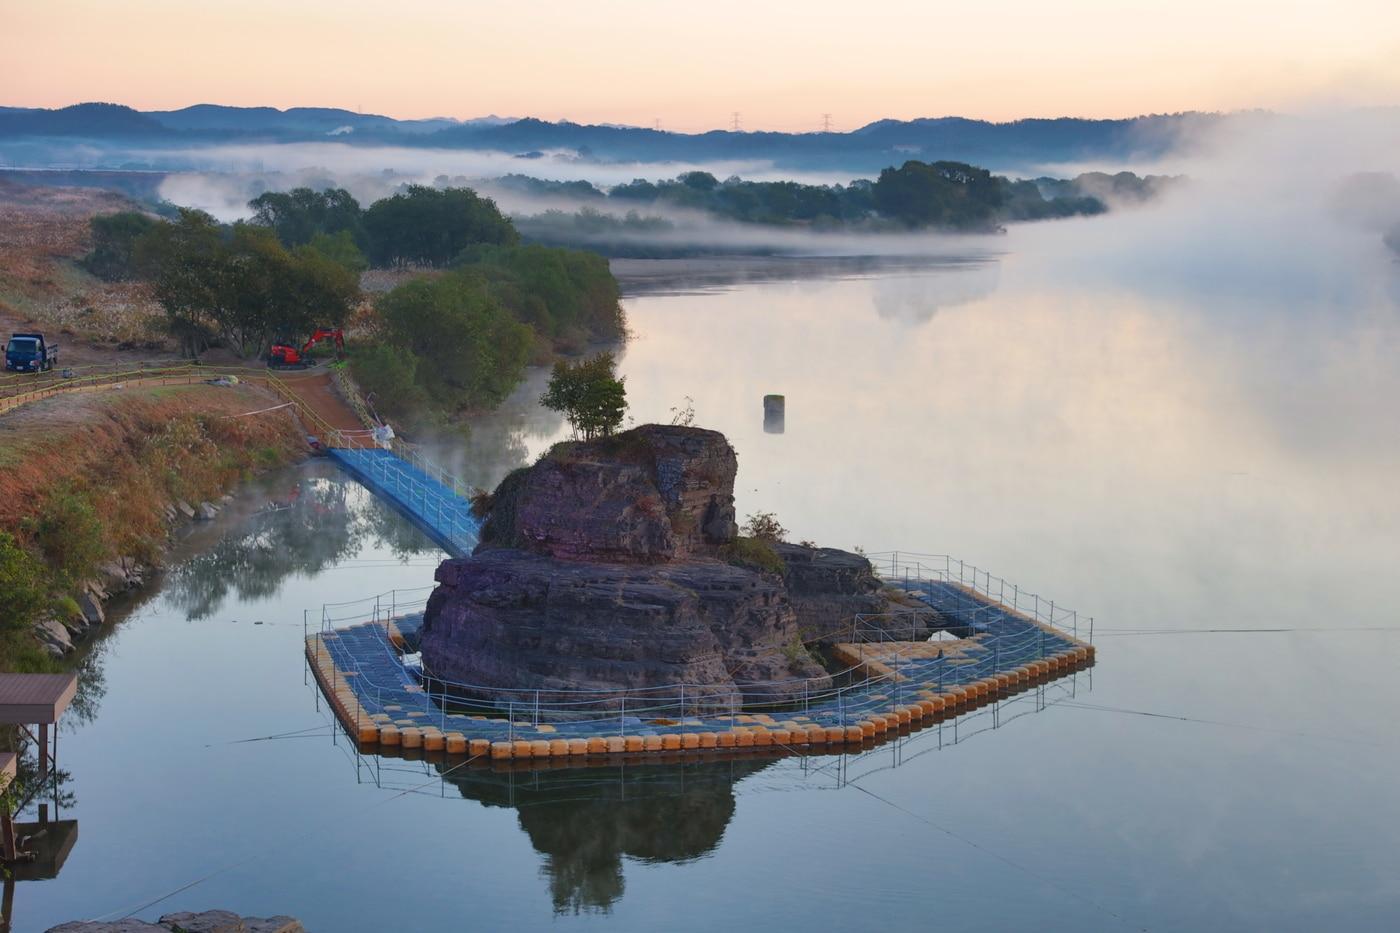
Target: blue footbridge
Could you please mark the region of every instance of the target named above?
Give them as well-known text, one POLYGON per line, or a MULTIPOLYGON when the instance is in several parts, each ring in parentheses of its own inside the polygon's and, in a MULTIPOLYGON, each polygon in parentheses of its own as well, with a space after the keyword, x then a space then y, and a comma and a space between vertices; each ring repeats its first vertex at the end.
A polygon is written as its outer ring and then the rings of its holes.
MULTIPOLYGON (((808 751, 860 745, 946 719, 1093 664, 1092 620, 1083 620, 1089 640, 1081 640, 1079 614, 962 561, 942 555, 888 552, 869 555, 897 609, 877 615, 855 616, 815 641, 830 676, 757 684, 679 684, 627 690, 548 690, 455 682, 432 676, 416 649, 429 587, 323 606, 320 627, 305 636, 309 665, 338 719, 361 745, 386 751, 418 750, 490 760, 580 757, 760 748, 808 751), (760 699, 777 695, 791 698, 781 704, 760 699)), ((338 448, 329 453, 348 473, 411 519, 452 556, 469 556, 481 530, 462 482, 405 446, 404 453, 376 448, 338 448)))

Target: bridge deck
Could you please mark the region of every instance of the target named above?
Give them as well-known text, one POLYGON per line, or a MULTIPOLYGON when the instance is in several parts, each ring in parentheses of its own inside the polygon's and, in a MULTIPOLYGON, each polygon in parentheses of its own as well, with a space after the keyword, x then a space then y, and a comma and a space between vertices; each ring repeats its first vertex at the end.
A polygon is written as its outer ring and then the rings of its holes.
POLYGON ((468 556, 476 546, 480 523, 471 513, 469 502, 441 480, 390 451, 377 448, 336 448, 328 452, 344 469, 382 498, 402 511, 454 557, 468 556))

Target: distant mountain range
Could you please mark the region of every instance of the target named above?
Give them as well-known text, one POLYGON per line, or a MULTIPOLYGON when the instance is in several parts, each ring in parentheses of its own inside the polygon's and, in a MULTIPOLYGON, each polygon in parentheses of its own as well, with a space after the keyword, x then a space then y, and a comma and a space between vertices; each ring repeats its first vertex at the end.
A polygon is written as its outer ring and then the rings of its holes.
POLYGON ((55 109, 0 107, 0 142, 46 139, 91 140, 156 148, 224 143, 333 141, 356 145, 386 145, 501 151, 528 156, 544 151, 571 150, 583 158, 602 161, 666 161, 764 160, 788 169, 840 169, 868 173, 911 159, 954 159, 997 168, 1045 163, 1150 159, 1171 150, 1181 138, 1235 117, 1197 112, 1107 120, 1070 118, 1021 120, 1003 123, 953 117, 877 121, 847 133, 712 132, 688 134, 634 127, 491 117, 465 121, 444 118, 405 120, 332 108, 231 107, 206 103, 172 111, 139 111, 118 104, 86 103, 55 109))

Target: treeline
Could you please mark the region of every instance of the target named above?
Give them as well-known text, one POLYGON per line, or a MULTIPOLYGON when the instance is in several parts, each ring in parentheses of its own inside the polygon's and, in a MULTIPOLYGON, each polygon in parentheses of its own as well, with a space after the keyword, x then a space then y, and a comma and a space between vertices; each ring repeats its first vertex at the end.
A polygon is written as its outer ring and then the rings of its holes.
MULTIPOLYGON (((1095 172, 1068 179, 1013 180, 973 165, 954 161, 910 162, 883 170, 876 180, 856 179, 845 185, 811 185, 788 181, 756 182, 733 177, 723 181, 708 172, 692 171, 662 182, 639 179, 604 190, 583 181, 557 182, 511 174, 495 181, 498 187, 539 197, 566 197, 628 210, 678 208, 691 209, 741 223, 833 229, 886 230, 932 228, 965 231, 997 230, 1002 223, 1103 213, 1115 201, 1146 201, 1170 179, 1124 172, 1113 176, 1095 172)), ((524 226, 528 235, 566 233, 560 218, 537 216, 524 226)), ((597 219, 586 216, 588 206, 579 212, 579 235, 599 236, 597 219)))
POLYGON ((381 407, 401 418, 417 419, 432 410, 453 411, 496 404, 520 381, 527 361, 546 362, 557 352, 576 352, 593 342, 617 340, 625 329, 618 288, 605 260, 597 254, 521 243, 519 233, 492 201, 469 189, 411 186, 364 209, 344 190, 268 192, 251 201, 252 220, 224 226, 202 212, 184 209, 171 221, 129 211, 92 220, 92 250, 82 262, 90 272, 107 280, 140 279, 149 282, 166 315, 167 330, 191 356, 222 345, 245 357, 262 353, 274 339, 300 342, 316 327, 341 327, 362 302, 358 275, 368 267, 426 267, 440 272, 408 281, 377 299, 364 329, 350 345, 352 367, 381 407))

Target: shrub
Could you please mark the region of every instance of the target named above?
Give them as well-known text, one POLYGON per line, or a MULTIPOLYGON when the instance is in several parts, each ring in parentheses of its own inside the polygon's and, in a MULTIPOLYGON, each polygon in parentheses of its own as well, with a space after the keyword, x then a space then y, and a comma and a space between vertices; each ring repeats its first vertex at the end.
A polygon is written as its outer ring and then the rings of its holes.
POLYGON ((572 429, 587 439, 611 436, 621 424, 627 407, 624 380, 616 376, 613 353, 602 353, 592 358, 576 363, 561 361, 555 364, 547 390, 540 399, 541 405, 564 414, 572 429))
POLYGON ((417 381, 417 357, 397 347, 383 344, 354 348, 350 361, 350 367, 356 382, 371 400, 376 409, 393 416, 411 421, 420 419, 429 402, 427 394, 417 381))
POLYGON ((45 607, 45 567, 18 544, 14 536, 0 531, 0 593, 4 594, 4 612, 0 612, 0 628, 7 632, 20 629, 31 624, 45 607))
POLYGON ((773 513, 760 511, 749 515, 741 530, 745 536, 769 542, 784 542, 787 531, 779 522, 773 513))
POLYGON ((90 499, 69 485, 54 491, 41 506, 34 524, 34 539, 49 567, 67 581, 74 582, 86 578, 103 555, 104 547, 102 525, 90 499))
POLYGON ((783 575, 786 571, 786 564, 773 548, 771 542, 753 537, 739 537, 720 548, 720 556, 729 564, 768 573, 783 575))

